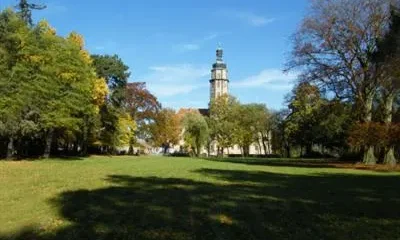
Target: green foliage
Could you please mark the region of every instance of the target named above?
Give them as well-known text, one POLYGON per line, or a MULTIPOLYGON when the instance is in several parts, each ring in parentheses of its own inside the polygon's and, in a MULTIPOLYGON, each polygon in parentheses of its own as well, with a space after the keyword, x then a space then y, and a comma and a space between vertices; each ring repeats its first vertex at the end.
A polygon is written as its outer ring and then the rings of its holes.
POLYGON ((125 99, 125 91, 127 84, 128 79, 130 75, 129 71, 129 67, 125 65, 121 59, 116 55, 92 55, 91 57, 93 60, 93 65, 96 69, 97 76, 105 79, 108 86, 110 90, 110 94, 109 99, 110 103, 118 107, 122 107, 125 99))
POLYGON ((228 148, 233 146, 236 142, 235 135, 234 133, 237 123, 236 109, 238 108, 240 104, 237 99, 231 96, 222 96, 211 102, 210 107, 209 127, 210 132, 210 136, 212 140, 216 140, 221 148, 228 148))
POLYGON ((186 113, 183 119, 184 132, 184 136, 185 142, 189 144, 197 157, 199 157, 201 153, 201 151, 207 141, 209 136, 209 132, 208 125, 205 119, 200 113, 191 112, 187 113, 186 113))
MULTIPOLYGON (((47 157, 52 148, 57 150, 61 145, 67 153, 71 148, 86 155, 87 145, 102 142, 98 145, 109 144, 112 149, 126 140, 126 134, 121 132, 121 116, 125 116, 125 111, 118 106, 114 107, 111 103, 106 103, 111 106, 102 107, 108 90, 103 79, 97 75, 89 54, 85 49, 83 37, 76 33, 72 33, 65 38, 57 35, 55 30, 45 21, 41 21, 35 27, 30 27, 15 13, 10 9, 0 12, 0 138, 8 139, 8 156, 16 153, 20 156, 29 154, 30 144, 42 146, 47 157), (103 110, 99 116, 99 109, 103 110), (104 134, 104 129, 109 132, 104 134)), ((124 88, 128 74, 124 72, 124 80, 120 76, 117 68, 106 72, 110 75, 115 74, 119 77, 109 77, 108 81, 119 82, 119 86, 112 84, 114 90, 124 88)), ((112 58, 127 71, 120 59, 112 58)), ((132 138, 130 134, 127 138, 132 138)))
POLYGON ((316 139, 316 131, 315 127, 318 123, 317 115, 317 111, 320 109, 323 102, 318 88, 308 83, 301 83, 296 87, 294 89, 289 104, 290 113, 286 121, 286 126, 285 130, 288 137, 291 143, 295 145, 302 146, 306 146, 306 154, 309 154, 312 146, 316 139))
POLYGON ((260 142, 260 133, 259 128, 267 125, 264 121, 268 119, 266 114, 266 108, 264 105, 254 104, 245 104, 240 106, 236 109, 237 123, 236 128, 234 132, 237 143, 242 149, 245 156, 249 156, 249 149, 251 144, 260 142))

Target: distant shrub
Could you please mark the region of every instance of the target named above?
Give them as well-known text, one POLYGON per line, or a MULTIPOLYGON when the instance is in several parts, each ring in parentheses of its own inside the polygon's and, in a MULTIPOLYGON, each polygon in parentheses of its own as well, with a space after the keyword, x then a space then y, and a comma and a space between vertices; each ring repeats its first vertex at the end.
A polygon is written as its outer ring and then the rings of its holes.
POLYGON ((170 154, 167 156, 176 157, 190 157, 190 154, 185 152, 175 152, 170 154))

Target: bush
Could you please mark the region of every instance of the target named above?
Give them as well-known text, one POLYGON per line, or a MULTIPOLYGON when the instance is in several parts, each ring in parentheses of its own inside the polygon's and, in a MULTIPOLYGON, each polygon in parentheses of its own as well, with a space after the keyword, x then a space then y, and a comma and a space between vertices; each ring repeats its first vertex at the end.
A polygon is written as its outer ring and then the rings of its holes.
POLYGON ((189 153, 181 152, 175 152, 170 154, 167 156, 176 157, 191 157, 189 153))

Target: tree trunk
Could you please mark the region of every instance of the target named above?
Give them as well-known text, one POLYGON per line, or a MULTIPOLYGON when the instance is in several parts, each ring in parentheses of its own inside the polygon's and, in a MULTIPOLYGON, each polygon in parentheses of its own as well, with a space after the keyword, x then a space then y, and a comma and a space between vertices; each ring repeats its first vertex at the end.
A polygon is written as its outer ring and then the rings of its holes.
POLYGON ((258 155, 262 155, 262 149, 263 149, 261 144, 260 141, 261 140, 258 140, 258 144, 259 150, 258 151, 258 155))
POLYGON ((10 137, 9 140, 7 147, 7 154, 6 158, 9 160, 13 158, 14 154, 14 141, 13 137, 10 137))
MULTIPOLYGON (((372 121, 372 107, 374 95, 370 94, 372 95, 367 96, 363 108, 364 106, 364 112, 363 121, 367 123, 372 121)), ((377 160, 374 154, 374 146, 367 146, 365 150, 364 151, 363 159, 363 163, 367 165, 375 165, 377 161, 377 160)))
POLYGON ((265 142, 265 138, 267 138, 263 136, 262 139, 262 143, 264 151, 265 156, 269 155, 268 154, 267 146, 265 142))
POLYGON ((50 129, 47 134, 45 144, 45 149, 43 157, 45 158, 49 158, 50 156, 52 142, 53 138, 54 130, 52 129, 50 129))
POLYGON ((199 139, 197 138, 195 142, 196 146, 195 149, 196 147, 196 157, 200 157, 201 151, 201 145, 199 139))
POLYGON ((128 156, 129 155, 134 155, 133 145, 131 144, 129 144, 128 156))
MULTIPOLYGON (((392 122, 393 104, 395 96, 395 94, 388 94, 385 100, 385 118, 384 120, 387 126, 389 127, 392 122)), ((386 164, 391 166, 395 166, 397 162, 397 161, 394 154, 394 148, 393 146, 389 146, 385 148, 384 164, 386 164)))
POLYGON ((306 147, 305 151, 306 151, 305 155, 308 156, 310 156, 312 152, 312 144, 307 144, 306 147))
POLYGON ((286 142, 284 147, 285 157, 290 158, 291 158, 291 152, 290 145, 287 143, 286 142))
POLYGON ((363 163, 367 165, 375 165, 376 163, 376 158, 374 154, 374 147, 372 146, 368 146, 364 152, 363 159, 363 163))
POLYGON ((391 166, 395 166, 397 163, 397 161, 394 154, 394 147, 390 147, 385 153, 384 162, 384 164, 391 166))
POLYGON ((85 117, 83 129, 83 133, 82 146, 82 150, 81 154, 84 156, 87 156, 88 152, 88 137, 89 133, 88 122, 87 117, 85 117))

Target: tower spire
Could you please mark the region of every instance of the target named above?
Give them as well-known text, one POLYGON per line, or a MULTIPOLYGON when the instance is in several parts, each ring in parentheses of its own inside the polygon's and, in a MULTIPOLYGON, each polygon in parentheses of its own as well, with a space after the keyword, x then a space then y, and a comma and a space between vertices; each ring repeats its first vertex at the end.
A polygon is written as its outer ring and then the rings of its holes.
POLYGON ((211 102, 221 96, 224 95, 228 94, 228 82, 229 84, 228 76, 228 72, 226 63, 224 63, 223 58, 223 49, 221 48, 221 44, 218 44, 218 47, 216 51, 216 62, 212 66, 210 84, 210 102, 211 102))
POLYGON ((217 57, 216 59, 217 63, 223 63, 223 50, 221 46, 221 43, 218 43, 218 46, 216 52, 216 57, 217 57))

